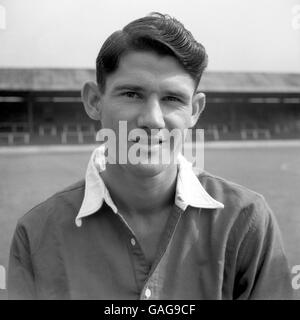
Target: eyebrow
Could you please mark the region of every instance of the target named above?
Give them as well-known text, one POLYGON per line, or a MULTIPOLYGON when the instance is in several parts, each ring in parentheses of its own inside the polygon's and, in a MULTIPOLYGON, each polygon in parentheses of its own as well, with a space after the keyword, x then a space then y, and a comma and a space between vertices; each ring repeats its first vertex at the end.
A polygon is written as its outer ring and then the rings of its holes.
MULTIPOLYGON (((113 92, 118 92, 126 90, 140 92, 146 91, 143 87, 139 85, 129 84, 120 84, 122 85, 117 85, 113 90, 113 92)), ((178 89, 179 90, 174 90, 168 89, 162 92, 164 92, 164 95, 170 96, 174 96, 182 99, 188 101, 189 99, 189 95, 182 90, 178 89)))
POLYGON ((180 98, 184 100, 189 100, 189 95, 181 90, 166 90, 165 93, 167 95, 174 96, 180 98))
POLYGON ((122 85, 117 85, 113 90, 113 92, 117 92, 125 90, 133 91, 137 91, 139 92, 144 91, 143 87, 142 87, 138 85, 129 85, 131 84, 127 85, 126 84, 122 85))

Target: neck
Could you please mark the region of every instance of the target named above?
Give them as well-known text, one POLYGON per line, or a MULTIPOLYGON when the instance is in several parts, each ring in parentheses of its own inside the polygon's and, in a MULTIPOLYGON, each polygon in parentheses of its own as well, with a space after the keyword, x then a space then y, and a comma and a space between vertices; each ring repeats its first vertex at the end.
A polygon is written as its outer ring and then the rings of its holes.
POLYGON ((152 214, 167 209, 174 203, 175 192, 176 190, 177 166, 172 166, 153 176, 139 176, 134 170, 126 170, 126 167, 115 165, 107 164, 106 170, 100 174, 102 177, 118 210, 127 212, 129 214, 143 214, 141 215, 152 214))

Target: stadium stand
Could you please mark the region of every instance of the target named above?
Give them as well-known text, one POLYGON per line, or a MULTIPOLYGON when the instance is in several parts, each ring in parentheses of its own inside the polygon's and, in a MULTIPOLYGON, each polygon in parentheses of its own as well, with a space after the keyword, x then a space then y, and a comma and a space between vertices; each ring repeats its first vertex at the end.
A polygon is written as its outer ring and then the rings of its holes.
MULTIPOLYGON (((95 71, 87 69, 0 69, 0 145, 39 144, 73 144, 94 143, 99 124, 88 118, 81 103, 80 92, 82 85, 86 80, 95 80, 95 71)), ((300 139, 300 74, 250 73, 218 72, 206 72, 203 77, 199 89, 207 95, 207 106, 195 128, 205 129, 205 140, 217 140, 296 139, 300 139)))

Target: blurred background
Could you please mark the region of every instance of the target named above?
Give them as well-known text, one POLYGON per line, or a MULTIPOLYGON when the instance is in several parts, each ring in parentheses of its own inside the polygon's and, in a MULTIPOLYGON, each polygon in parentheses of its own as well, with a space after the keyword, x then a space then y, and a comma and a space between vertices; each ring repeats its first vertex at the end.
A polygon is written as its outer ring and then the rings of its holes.
MULTIPOLYGON (((104 1, 94 0, 44 0, 0 0, 0 265, 7 269, 10 242, 18 218, 35 205, 60 189, 84 177, 85 169, 91 152, 95 146, 95 134, 99 126, 85 114, 80 98, 80 89, 86 80, 95 80, 95 59, 104 40, 114 31, 121 28, 130 21, 154 11, 170 14, 180 20, 206 48, 209 56, 209 65, 199 87, 207 95, 207 106, 196 127, 205 129, 205 169, 223 177, 244 185, 263 194, 273 209, 282 232, 283 240, 291 266, 300 265, 300 193, 300 0, 190 0, 186 2, 178 0, 127 1, 117 0, 104 1)), ((0 285, 0 298, 7 294, 0 285)))

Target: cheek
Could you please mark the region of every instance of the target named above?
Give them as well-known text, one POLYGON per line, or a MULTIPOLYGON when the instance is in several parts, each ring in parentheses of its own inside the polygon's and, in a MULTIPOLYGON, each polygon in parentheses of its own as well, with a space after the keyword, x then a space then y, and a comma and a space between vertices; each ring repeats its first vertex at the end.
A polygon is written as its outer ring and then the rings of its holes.
POLYGON ((118 105, 111 105, 109 109, 105 109, 105 110, 102 115, 102 120, 104 128, 105 127, 114 129, 118 129, 119 123, 121 121, 127 121, 129 127, 129 124, 135 116, 134 111, 129 109, 118 105))
POLYGON ((104 128, 112 128, 114 127, 114 123, 113 119, 110 114, 104 113, 102 115, 101 121, 103 129, 104 128))
POLYGON ((166 125, 168 129, 174 129, 176 128, 181 129, 185 129, 190 127, 191 125, 191 115, 187 112, 181 111, 177 111, 167 115, 165 118, 166 125))

